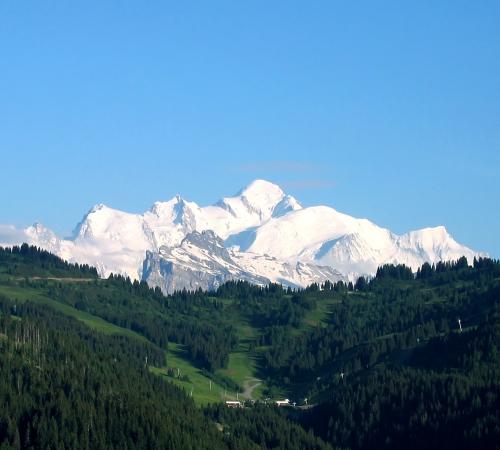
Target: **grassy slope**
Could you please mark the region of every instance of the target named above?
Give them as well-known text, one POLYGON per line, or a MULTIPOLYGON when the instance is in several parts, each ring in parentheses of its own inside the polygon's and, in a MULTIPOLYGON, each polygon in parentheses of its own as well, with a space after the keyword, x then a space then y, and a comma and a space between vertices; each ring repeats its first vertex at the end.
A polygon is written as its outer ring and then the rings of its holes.
MULTIPOLYGON (((231 379, 244 388, 249 397, 254 399, 263 398, 263 392, 266 388, 265 381, 258 378, 258 354, 266 349, 258 347, 252 355, 249 351, 250 343, 258 337, 259 331, 253 327, 242 317, 236 313, 227 319, 237 328, 240 341, 238 347, 230 353, 228 367, 224 369, 219 369, 217 373, 231 379)), ((198 404, 203 404, 237 398, 235 392, 230 392, 204 375, 190 361, 182 345, 170 342, 167 354, 167 366, 179 370, 181 375, 186 375, 189 380, 183 381, 167 376, 167 367, 153 368, 151 370, 184 388, 189 395, 192 391, 193 397, 198 404)), ((145 339, 142 335, 125 328, 112 324, 101 318, 59 302, 51 298, 42 290, 11 283, 20 280, 0 274, 0 293, 19 301, 32 301, 50 306, 63 313, 81 321, 91 328, 107 334, 118 334, 141 340, 145 339), (9 284, 1 283, 9 280, 9 284)), ((298 335, 311 326, 317 326, 326 321, 332 304, 339 300, 330 299, 326 301, 318 301, 317 308, 309 312, 306 316, 302 326, 295 331, 298 335)), ((58 278, 57 282, 87 282, 81 279, 65 278, 58 278)), ((285 391, 278 391, 276 395, 285 396, 291 394, 285 391)), ((232 300, 224 299, 227 306, 232 300)))
POLYGON ((317 307, 306 314, 304 321, 304 327, 309 326, 314 327, 327 322, 331 309, 332 305, 337 304, 341 302, 341 300, 337 298, 326 298, 328 299, 317 300, 317 307))
POLYGON ((192 395, 197 404, 204 404, 236 399, 236 393, 228 391, 202 374, 200 370, 190 363, 185 351, 184 346, 170 342, 167 354, 168 367, 173 368, 181 376, 187 376, 189 380, 182 380, 167 376, 167 368, 152 368, 153 372, 159 375, 185 389, 188 395, 192 395))
POLYGON ((51 307, 66 315, 73 317, 81 321, 91 328, 106 334, 118 334, 142 340, 144 340, 144 337, 132 331, 115 325, 106 321, 101 318, 59 302, 43 294, 37 289, 16 286, 4 285, 0 285, 0 293, 10 298, 21 302, 28 301, 46 305, 51 307))
MULTIPOLYGON (((251 326, 246 319, 236 314, 231 317, 233 325, 237 327, 240 340, 238 348, 229 355, 229 363, 227 368, 219 370, 220 373, 232 379, 244 387, 258 385, 252 392, 252 399, 263 398, 266 387, 265 380, 259 379, 258 370, 258 360, 259 354, 265 351, 267 347, 256 347, 253 354, 249 354, 249 349, 250 343, 258 337, 259 330, 251 326)), ((292 332, 296 335, 306 332, 311 327, 321 326, 321 324, 326 324, 333 304, 340 302, 339 298, 329 298, 317 300, 317 307, 307 313, 301 326, 292 332)), ((284 398, 293 394, 288 390, 273 388, 274 396, 284 398)), ((232 301, 224 298, 223 302, 228 306, 232 301)))
POLYGON ((232 379, 245 389, 252 386, 256 386, 252 391, 251 399, 257 399, 261 397, 264 386, 263 381, 258 379, 257 374, 258 366, 256 356, 249 353, 250 342, 257 337, 257 331, 253 328, 245 321, 241 319, 237 323, 238 335, 240 339, 239 344, 235 351, 230 353, 228 367, 218 371, 223 375, 232 379))
MULTIPOLYGON (((127 336, 134 339, 145 340, 145 337, 131 330, 110 323, 99 317, 77 309, 65 304, 59 302, 43 294, 40 290, 18 285, 8 285, 0 284, 0 293, 14 300, 21 302, 30 301, 49 306, 64 314, 81 321, 91 328, 106 334, 117 334, 127 336)), ((181 346, 174 343, 169 343, 170 348, 167 354, 167 363, 169 367, 180 368, 182 374, 187 374, 191 382, 183 382, 167 377, 167 379, 185 388, 189 394, 193 388, 193 397, 196 403, 203 404, 221 401, 220 391, 224 392, 224 388, 216 383, 212 382, 212 390, 210 390, 210 380, 206 377, 195 367, 190 363, 181 346)), ((162 374, 166 377, 166 367, 161 368, 150 368, 154 373, 162 374)), ((235 396, 228 394, 227 398, 231 399, 235 396)), ((64 282, 71 282, 69 278, 64 282)))

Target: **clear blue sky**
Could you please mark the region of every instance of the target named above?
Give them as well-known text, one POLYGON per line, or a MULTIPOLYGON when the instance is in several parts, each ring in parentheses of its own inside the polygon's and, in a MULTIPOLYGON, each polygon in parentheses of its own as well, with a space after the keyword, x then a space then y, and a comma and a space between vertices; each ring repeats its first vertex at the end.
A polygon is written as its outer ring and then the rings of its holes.
POLYGON ((460 242, 500 257, 500 1, 286 2, 258 1, 244 2, 8 1, 0 2, 0 223, 27 225, 38 219, 61 234, 69 234, 86 210, 99 201, 127 211, 145 211, 154 201, 167 199, 178 193, 203 205, 235 192, 256 177, 277 182, 306 205, 326 204, 399 232, 443 223, 460 242))

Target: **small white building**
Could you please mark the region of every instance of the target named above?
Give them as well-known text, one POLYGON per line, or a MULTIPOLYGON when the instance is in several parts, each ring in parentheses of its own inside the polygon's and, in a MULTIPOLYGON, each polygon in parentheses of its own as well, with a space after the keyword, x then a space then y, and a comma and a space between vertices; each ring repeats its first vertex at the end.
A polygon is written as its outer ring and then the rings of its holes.
POLYGON ((242 402, 238 401, 233 401, 229 400, 225 402, 226 406, 230 408, 241 408, 243 407, 242 402))
POLYGON ((278 407, 283 406, 289 406, 290 404, 290 400, 288 399, 284 399, 286 400, 277 400, 276 403, 278 407))

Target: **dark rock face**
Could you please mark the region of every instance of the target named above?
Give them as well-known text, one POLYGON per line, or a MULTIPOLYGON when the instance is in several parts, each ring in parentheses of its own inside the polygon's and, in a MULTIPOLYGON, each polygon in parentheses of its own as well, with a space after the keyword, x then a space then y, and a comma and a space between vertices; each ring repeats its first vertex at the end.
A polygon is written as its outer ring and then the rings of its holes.
POLYGON ((199 288, 203 290, 215 290, 220 285, 229 280, 234 279, 229 272, 221 270, 219 273, 209 273, 205 271, 188 268, 175 263, 175 262, 163 259, 161 255, 157 253, 148 252, 144 265, 143 279, 152 287, 158 286, 165 294, 170 294, 177 290, 195 290, 199 288))
MULTIPOLYGON (((258 271, 247 265, 240 255, 225 248, 223 240, 212 231, 206 231, 200 232, 194 231, 186 235, 179 246, 171 247, 162 246, 157 252, 147 252, 143 265, 142 278, 152 287, 159 287, 166 295, 184 289, 192 291, 200 288, 207 291, 215 290, 222 284, 231 280, 243 280, 254 284, 263 285, 267 284, 271 281, 264 276, 258 275, 258 271)), ((330 267, 301 263, 292 264, 278 262, 269 256, 255 255, 256 264, 273 264, 279 275, 274 279, 286 286, 300 287, 300 285, 290 280, 301 279, 314 280, 321 283, 326 280, 333 281, 346 280, 341 274, 330 267)))
POLYGON ((266 278, 249 273, 244 270, 232 259, 221 238, 211 231, 195 232, 188 234, 179 247, 161 247, 158 252, 147 252, 143 265, 143 279, 152 287, 159 287, 166 295, 182 289, 195 290, 199 288, 210 291, 215 289, 222 284, 230 280, 240 279, 257 284, 266 284, 270 281, 266 278))

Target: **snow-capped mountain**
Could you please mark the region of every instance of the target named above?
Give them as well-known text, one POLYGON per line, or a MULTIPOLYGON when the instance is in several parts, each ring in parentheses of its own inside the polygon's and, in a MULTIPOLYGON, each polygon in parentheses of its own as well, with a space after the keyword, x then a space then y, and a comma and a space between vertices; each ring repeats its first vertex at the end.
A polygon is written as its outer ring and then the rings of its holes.
POLYGON ((225 248, 223 240, 210 230, 200 232, 194 231, 188 234, 178 246, 172 247, 161 246, 158 252, 147 252, 143 267, 142 277, 152 287, 158 286, 165 292, 171 292, 185 288, 189 290, 195 290, 199 288, 206 290, 214 290, 221 284, 227 281, 236 279, 243 280, 256 284, 268 284, 271 280, 290 286, 298 287, 326 280, 337 281, 345 278, 333 268, 298 262, 294 264, 284 263, 270 256, 239 252, 235 250, 225 248))
POLYGON ((143 278, 151 286, 158 286, 165 292, 171 292, 185 288, 189 290, 195 290, 199 288, 206 290, 213 290, 223 283, 233 279, 239 279, 258 284, 266 284, 270 281, 266 278, 248 273, 232 259, 222 240, 212 231, 205 231, 201 233, 194 231, 186 236, 178 247, 161 247, 158 252, 147 252, 146 258, 143 265, 143 278))
POLYGON ((367 220, 352 217, 327 206, 302 207, 299 202, 275 184, 262 180, 256 180, 232 197, 225 197, 213 205, 204 207, 176 196, 167 202, 157 202, 144 214, 133 214, 113 209, 102 204, 94 206, 82 219, 71 238, 61 239, 40 223, 22 230, 0 225, 0 244, 9 245, 25 241, 47 249, 70 261, 95 265, 103 277, 112 272, 124 274, 136 279, 143 279, 167 292, 185 287, 191 289, 199 287, 210 289, 229 279, 243 279, 260 284, 272 281, 294 286, 304 286, 311 283, 373 274, 380 265, 387 263, 403 263, 415 269, 425 262, 456 259, 464 255, 470 260, 479 254, 455 241, 443 227, 428 228, 398 235, 367 220))

